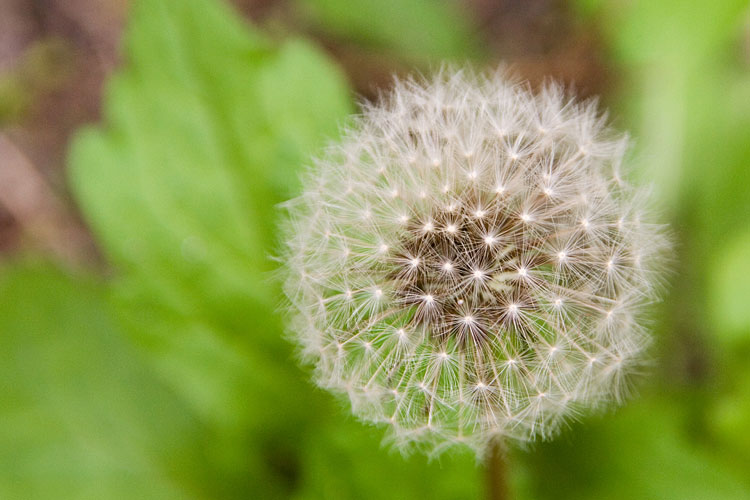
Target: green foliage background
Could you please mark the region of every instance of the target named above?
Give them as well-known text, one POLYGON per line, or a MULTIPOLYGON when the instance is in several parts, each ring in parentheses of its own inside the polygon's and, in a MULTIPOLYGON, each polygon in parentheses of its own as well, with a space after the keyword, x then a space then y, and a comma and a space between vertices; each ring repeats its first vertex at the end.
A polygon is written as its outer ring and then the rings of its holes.
MULTIPOLYGON (((113 271, 107 279, 64 271, 32 258, 2 265, 0 275, 0 498, 173 498, 196 499, 231 498, 475 498, 483 494, 482 472, 470 455, 448 456, 430 464, 420 455, 406 459, 380 446, 381 431, 352 421, 341 403, 313 388, 295 362, 293 348, 282 337, 278 287, 273 278, 277 204, 297 192, 297 174, 310 156, 336 135, 356 104, 343 72, 313 43, 290 36, 276 40, 244 22, 219 0, 137 0, 132 7, 124 48, 125 62, 108 86, 103 123, 80 131, 70 149, 68 182, 113 271)), ((607 415, 584 418, 556 441, 512 451, 511 483, 519 499, 750 499, 750 156, 750 70, 737 64, 736 43, 749 10, 743 1, 577 2, 581 22, 600 22, 609 48, 624 77, 612 103, 618 124, 632 130, 637 146, 637 175, 652 182, 678 239, 670 297, 657 311, 655 360, 632 403, 607 415), (697 374, 685 368, 695 356, 708 367, 697 374)), ((436 64, 445 59, 480 61, 483 55, 468 23, 450 3, 421 0, 311 0, 297 6, 311 22, 366 45, 397 53, 415 64, 436 64)))

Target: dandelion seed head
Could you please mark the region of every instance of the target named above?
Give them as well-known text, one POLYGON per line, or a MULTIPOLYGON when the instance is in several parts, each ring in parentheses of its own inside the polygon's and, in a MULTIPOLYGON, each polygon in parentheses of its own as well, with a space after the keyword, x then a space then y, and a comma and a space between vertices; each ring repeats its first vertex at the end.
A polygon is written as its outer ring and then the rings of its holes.
POLYGON ((668 242, 663 229, 648 216, 646 191, 629 184, 621 166, 625 139, 612 131, 590 103, 578 103, 553 83, 536 92, 502 74, 480 75, 446 69, 430 80, 400 80, 379 105, 367 105, 340 140, 307 171, 301 196, 287 203, 289 215, 284 230, 285 292, 290 304, 289 327, 321 386, 350 398, 353 413, 364 420, 388 424, 390 437, 397 446, 432 451, 469 446, 482 456, 490 441, 499 436, 520 442, 549 438, 583 410, 618 400, 650 340, 643 322, 643 307, 657 298, 658 280, 668 242))

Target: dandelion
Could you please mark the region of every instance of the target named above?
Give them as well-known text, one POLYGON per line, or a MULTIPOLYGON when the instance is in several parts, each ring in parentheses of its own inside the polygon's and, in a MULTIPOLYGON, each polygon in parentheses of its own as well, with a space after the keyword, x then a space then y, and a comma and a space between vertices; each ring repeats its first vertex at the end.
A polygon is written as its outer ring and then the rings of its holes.
POLYGON ((289 215, 285 228, 286 293, 291 304, 290 329, 321 386, 348 397, 354 414, 366 421, 388 425, 390 439, 405 450, 415 446, 437 453, 454 445, 471 447, 481 456, 494 439, 525 441, 552 436, 581 411, 620 401, 627 391, 628 376, 642 361, 649 339, 642 316, 643 306, 655 299, 662 255, 666 245, 662 227, 649 222, 646 192, 625 182, 621 164, 628 140, 610 130, 592 102, 574 102, 556 84, 547 85, 537 93, 499 73, 485 76, 445 70, 432 79, 399 81, 379 105, 367 105, 344 135, 305 175, 302 195, 287 203, 289 215))

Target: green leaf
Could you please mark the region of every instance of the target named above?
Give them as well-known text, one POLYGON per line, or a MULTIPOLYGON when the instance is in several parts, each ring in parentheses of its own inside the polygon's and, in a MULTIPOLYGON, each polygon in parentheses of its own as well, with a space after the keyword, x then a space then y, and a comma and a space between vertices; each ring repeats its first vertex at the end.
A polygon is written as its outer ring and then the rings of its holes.
POLYGON ((350 418, 328 419, 316 427, 316 432, 310 435, 301 443, 303 471, 300 488, 295 499, 348 498, 380 500, 428 498, 438 500, 481 498, 483 485, 482 470, 477 466, 475 457, 471 452, 441 457, 439 461, 428 463, 425 457, 420 455, 405 457, 383 447, 380 442, 383 431, 383 427, 364 426, 350 418))
POLYGON ((714 405, 710 408, 707 420, 713 433, 720 442, 721 449, 727 455, 731 457, 730 451, 738 455, 736 462, 747 464, 750 460, 750 433, 748 433, 748 422, 750 422, 750 370, 747 366, 747 355, 746 351, 737 364, 730 372, 734 375, 726 382, 730 389, 724 394, 720 395, 714 405))
POLYGON ((326 140, 337 135, 338 127, 352 109, 348 89, 341 72, 314 47, 298 39, 276 46, 241 21, 221 3, 206 0, 137 1, 133 6, 125 46, 126 65, 114 77, 108 87, 103 126, 82 131, 71 146, 70 183, 87 219, 115 270, 119 303, 128 321, 151 352, 159 370, 207 421, 238 429, 271 425, 276 415, 247 402, 254 397, 270 407, 301 414, 290 394, 304 386, 289 359, 289 348, 281 338, 280 322, 274 310, 281 299, 270 275, 275 242, 276 205, 297 190, 297 172, 326 140))
POLYGON ((297 10, 303 13, 309 22, 337 37, 344 38, 364 46, 389 51, 414 63, 439 62, 448 59, 464 60, 477 58, 482 52, 469 17, 454 0, 296 0, 297 10))
POLYGON ((740 102, 727 101, 727 87, 732 85, 733 74, 727 74, 729 69, 735 72, 736 62, 728 61, 727 55, 731 49, 748 3, 744 0, 729 0, 721 2, 707 2, 703 0, 667 0, 658 2, 639 0, 620 6, 613 2, 599 2, 605 33, 609 36, 612 54, 627 72, 627 100, 632 128, 643 159, 640 166, 649 179, 655 181, 663 206, 672 207, 682 200, 694 205, 693 193, 685 193, 690 189, 700 189, 718 173, 723 174, 731 169, 716 168, 715 165, 728 161, 725 146, 734 143, 739 131, 747 142, 747 128, 738 128, 726 119, 740 102), (721 146, 717 147, 717 137, 721 146))
POLYGON ((89 279, 70 277, 48 266, 27 266, 0 271, 0 394, 0 497, 32 499, 99 498, 115 499, 150 498, 200 498, 197 488, 204 469, 196 466, 199 426, 178 398, 161 384, 144 359, 128 345, 111 317, 104 289, 89 279))
POLYGON ((750 345, 750 283, 747 278, 750 274, 750 230, 731 237, 722 248, 710 269, 711 284, 710 291, 712 319, 717 331, 717 337, 731 345, 739 343, 750 345))
POLYGON ((728 467, 706 450, 691 441, 684 426, 685 416, 677 404, 663 397, 657 398, 645 398, 601 419, 592 419, 573 433, 562 436, 555 441, 542 444, 531 454, 522 458, 526 463, 529 485, 524 497, 540 500, 549 499, 623 499, 728 500, 749 498, 750 485, 731 473, 728 467))

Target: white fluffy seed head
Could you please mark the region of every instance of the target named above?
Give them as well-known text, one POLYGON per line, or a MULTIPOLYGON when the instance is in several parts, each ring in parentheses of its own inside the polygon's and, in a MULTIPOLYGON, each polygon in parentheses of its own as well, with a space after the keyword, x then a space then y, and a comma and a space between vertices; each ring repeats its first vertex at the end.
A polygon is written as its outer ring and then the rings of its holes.
POLYGON ((644 304, 653 301, 667 243, 662 226, 649 223, 645 192, 623 181, 621 165, 627 139, 610 131, 592 103, 577 103, 552 84, 535 93, 500 73, 484 76, 445 70, 429 81, 404 80, 377 106, 367 106, 344 136, 305 176, 303 195, 287 203, 289 215, 285 228, 286 293, 291 305, 290 328, 306 359, 314 365, 318 384, 349 397, 354 414, 365 420, 390 425, 392 440, 403 449, 417 445, 435 453, 453 445, 470 446, 481 455, 490 441, 500 437, 521 441, 549 437, 580 411, 622 399, 628 375, 639 364, 648 341, 641 314, 644 304))

